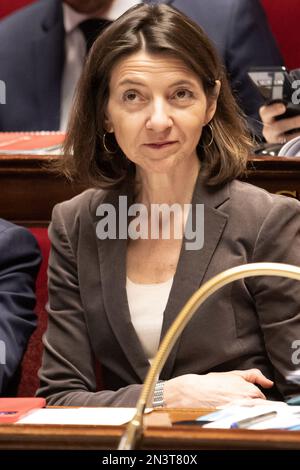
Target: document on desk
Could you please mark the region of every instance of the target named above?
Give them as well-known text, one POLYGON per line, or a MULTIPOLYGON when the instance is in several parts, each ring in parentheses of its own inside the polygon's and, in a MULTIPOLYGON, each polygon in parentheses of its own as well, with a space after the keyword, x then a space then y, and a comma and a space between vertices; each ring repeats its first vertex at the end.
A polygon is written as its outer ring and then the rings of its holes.
POLYGON ((204 428, 233 429, 249 429, 253 430, 266 429, 279 429, 300 430, 300 406, 290 406, 279 401, 278 404, 266 405, 261 405, 253 407, 233 406, 227 407, 205 416, 201 416, 198 420, 207 423, 203 425, 204 428))
POLYGON ((21 419, 16 424, 28 424, 79 425, 121 425, 130 421, 133 417, 136 410, 135 408, 115 407, 89 407, 73 408, 44 408, 33 412, 21 419))

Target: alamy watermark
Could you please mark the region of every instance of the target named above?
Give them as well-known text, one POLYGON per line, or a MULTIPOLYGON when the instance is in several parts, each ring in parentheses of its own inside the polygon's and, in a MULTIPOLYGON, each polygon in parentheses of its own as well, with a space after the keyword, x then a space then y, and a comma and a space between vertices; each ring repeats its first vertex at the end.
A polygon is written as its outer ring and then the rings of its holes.
POLYGON ((300 80, 294 80, 292 83, 292 88, 296 90, 292 93, 292 99, 291 97, 292 103, 297 105, 300 104, 300 80))
POLYGON ((299 365, 300 363, 300 340, 298 339, 292 342, 291 348, 295 350, 292 354, 291 359, 292 363, 295 365, 299 365))
POLYGON ((5 365, 6 363, 6 346, 4 341, 2 340, 0 340, 0 365, 5 365))
POLYGON ((204 244, 204 205, 181 204, 175 203, 171 205, 167 204, 151 204, 149 209, 146 205, 139 203, 134 203, 128 207, 127 200, 127 196, 119 196, 118 208, 111 204, 105 203, 99 205, 96 211, 96 215, 101 218, 97 224, 96 231, 97 237, 102 240, 107 239, 130 239, 134 240, 141 239, 161 239, 165 240, 185 238, 185 246, 186 250, 198 250, 202 248, 204 244))
MULTIPOLYGON (((294 366, 298 366, 300 363, 300 339, 296 339, 291 342, 291 349, 295 350, 291 353, 291 362, 294 366)), ((299 387, 300 383, 300 370, 299 368, 295 368, 293 367, 285 376, 287 382, 297 384, 299 387)))
POLYGON ((6 104, 6 85, 4 81, 0 80, 0 104, 6 104))

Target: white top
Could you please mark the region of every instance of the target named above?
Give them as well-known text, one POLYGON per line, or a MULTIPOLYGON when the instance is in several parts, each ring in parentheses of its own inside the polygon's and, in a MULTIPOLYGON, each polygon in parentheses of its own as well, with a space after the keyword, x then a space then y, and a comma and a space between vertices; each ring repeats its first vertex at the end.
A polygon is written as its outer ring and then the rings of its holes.
POLYGON ((173 277, 165 282, 156 284, 137 284, 133 282, 127 277, 126 287, 129 309, 132 323, 135 329, 146 356, 150 362, 154 357, 158 349, 161 333, 163 320, 163 316, 168 300, 173 281, 173 277))
MULTIPOLYGON (((62 82, 61 95, 60 129, 63 133, 67 127, 69 112, 77 82, 80 77, 86 54, 86 44, 84 36, 78 25, 83 21, 94 16, 85 14, 78 13, 65 3, 63 3, 63 17, 65 33, 65 59, 62 82)), ((107 11, 103 18, 113 21, 123 14, 126 10, 140 2, 137 0, 114 0, 111 6, 107 11)))

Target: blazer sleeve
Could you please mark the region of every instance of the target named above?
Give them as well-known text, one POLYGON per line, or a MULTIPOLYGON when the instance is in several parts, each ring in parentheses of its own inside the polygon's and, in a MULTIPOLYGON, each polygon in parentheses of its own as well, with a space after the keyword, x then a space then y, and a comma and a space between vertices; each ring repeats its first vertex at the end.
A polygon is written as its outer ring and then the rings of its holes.
POLYGON ((36 325, 36 316, 34 312, 35 302, 35 282, 41 260, 40 250, 33 236, 24 228, 9 224, 0 234, 0 349, 1 353, 0 360, 0 393, 4 395, 5 391, 14 375, 20 363, 28 341, 36 325))
MULTIPOLYGON (((274 377, 277 388, 286 399, 300 393, 300 381, 298 385, 289 382, 287 378, 291 372, 298 371, 300 354, 295 351, 295 345, 300 347, 300 282, 281 277, 262 276, 250 278, 246 280, 251 292, 255 299, 257 313, 264 340, 266 352, 274 370, 274 377)), ((300 202, 284 196, 277 198, 262 225, 257 238, 252 262, 267 262, 286 263, 300 267, 300 202)))
POLYGON ((243 111, 250 117, 249 122, 255 134, 260 134, 261 130, 260 119, 257 111, 264 101, 257 89, 247 75, 250 67, 261 66, 278 66, 283 64, 283 60, 268 24, 263 8, 258 0, 236 0, 232 3, 231 20, 228 26, 228 40, 225 51, 226 53, 225 61, 232 89, 243 111))
POLYGON ((138 384, 129 385, 116 391, 107 390, 97 391, 95 368, 95 361, 89 338, 89 334, 80 295, 80 287, 77 273, 76 258, 64 222, 60 204, 54 208, 51 224, 49 228, 49 237, 51 241, 51 248, 48 271, 49 293, 49 302, 47 308, 49 314, 47 331, 44 337, 44 351, 41 369, 39 370, 40 387, 36 395, 46 397, 48 405, 83 406, 134 406, 140 394, 142 385, 138 384))

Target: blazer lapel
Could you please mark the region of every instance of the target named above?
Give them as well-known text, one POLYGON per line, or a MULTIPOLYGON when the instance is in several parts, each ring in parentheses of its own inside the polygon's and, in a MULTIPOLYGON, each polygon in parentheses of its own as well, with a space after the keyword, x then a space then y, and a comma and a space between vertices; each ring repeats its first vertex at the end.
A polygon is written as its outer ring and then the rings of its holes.
MULTIPOLYGON (((169 298, 164 314, 164 318, 161 336, 161 339, 170 327, 178 313, 192 295, 200 286, 204 277, 212 257, 226 225, 228 216, 216 208, 229 198, 228 185, 219 191, 214 190, 210 191, 204 187, 202 185, 198 178, 193 198, 193 204, 204 204, 204 244, 201 250, 186 250, 184 239, 180 256, 169 298)), ((171 376, 180 340, 179 338, 172 350, 161 373, 161 378, 167 379, 171 376)))
POLYGON ((45 6, 45 16, 41 23, 41 28, 36 34, 32 44, 33 63, 37 66, 35 72, 38 107, 40 111, 40 125, 42 129, 49 130, 58 130, 60 118, 60 105, 61 83, 64 58, 64 34, 62 10, 61 2, 57 1, 54 5, 53 3, 45 6), (42 112, 46 107, 47 113, 42 112))
MULTIPOLYGON (((126 261, 127 239, 118 239, 118 232, 119 226, 118 222, 119 212, 119 195, 122 195, 116 191, 109 191, 107 195, 102 203, 109 203, 116 209, 117 229, 117 239, 97 240, 100 263, 100 270, 103 296, 105 308, 105 312, 112 329, 124 353, 137 375, 139 381, 144 381, 146 373, 149 368, 149 363, 145 355, 137 335, 131 321, 127 297, 126 286, 126 261)), ((128 207, 131 202, 131 196, 127 197, 128 207)), ((95 222, 95 227, 100 219, 95 222)))

